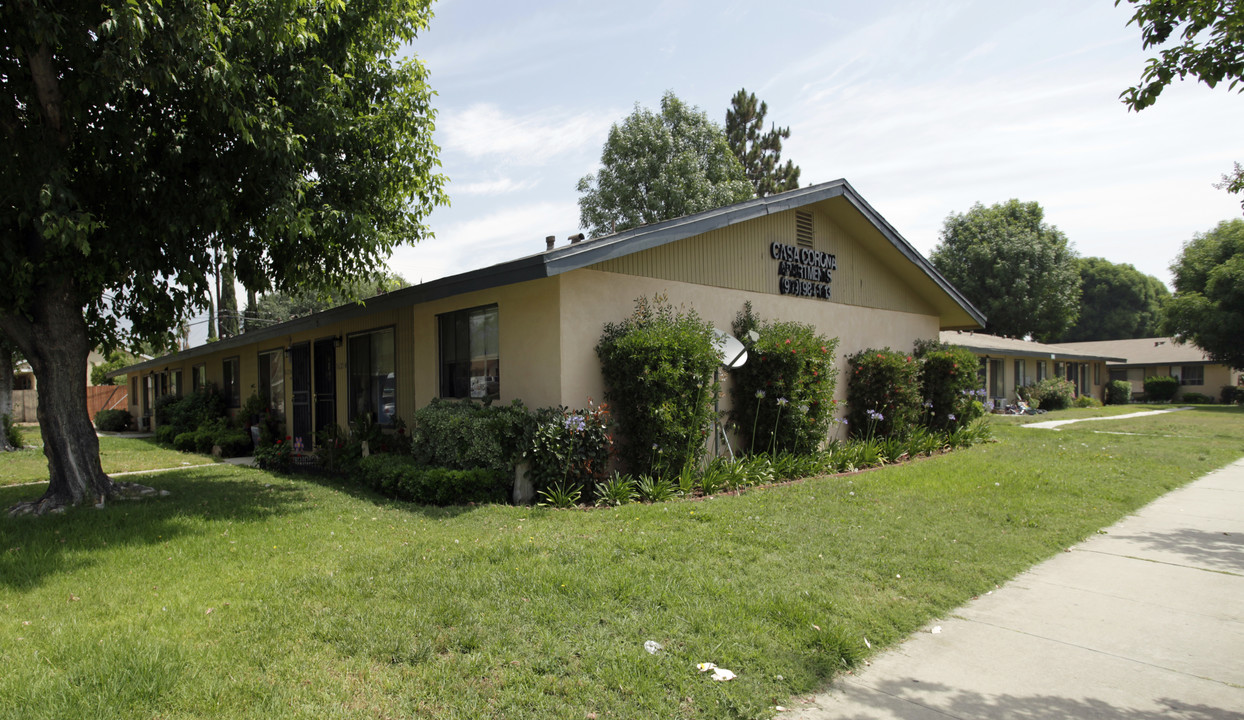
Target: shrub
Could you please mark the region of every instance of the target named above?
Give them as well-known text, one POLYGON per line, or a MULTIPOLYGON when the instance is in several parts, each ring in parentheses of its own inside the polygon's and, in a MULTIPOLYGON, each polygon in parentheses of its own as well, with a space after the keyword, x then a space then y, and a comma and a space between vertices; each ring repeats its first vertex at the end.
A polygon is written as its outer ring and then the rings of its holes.
POLYGON ((108 432, 117 432, 124 431, 129 429, 132 421, 132 416, 127 410, 115 409, 110 410, 101 410, 96 413, 94 420, 97 430, 108 432))
POLYGON ((214 434, 214 445, 221 447, 221 457, 227 458, 248 456, 252 454, 253 448, 252 438, 249 432, 239 429, 230 428, 214 434))
POLYGON ((529 476, 536 492, 560 483, 564 487, 575 487, 583 491, 592 489, 608 476, 608 467, 613 445, 608 429, 609 415, 606 405, 596 406, 589 404, 589 408, 572 412, 563 407, 544 409, 537 412, 538 424, 533 434, 530 449, 524 454, 530 464, 529 476))
POLYGON ((396 454, 378 454, 362 459, 355 474, 357 482, 389 496, 421 504, 436 505, 453 505, 471 502, 504 502, 509 489, 505 474, 482 468, 463 470, 423 466, 409 456, 396 454))
POLYGON ((1077 408, 1089 408, 1100 407, 1102 406, 1102 402, 1088 395, 1080 395, 1074 399, 1074 406, 1077 408))
POLYGON ((1172 400, 1180 388, 1180 381, 1174 377, 1164 376, 1155 376, 1144 379, 1144 389, 1147 401, 1162 402, 1168 402, 1172 400))
POLYGON ((736 317, 732 329, 737 337, 746 338, 749 331, 756 331, 759 337, 754 343, 745 339, 750 357, 744 365, 731 371, 732 421, 741 430, 750 452, 791 452, 805 454, 815 452, 825 440, 836 411, 836 403, 833 398, 838 373, 835 362, 835 351, 839 340, 818 335, 813 326, 794 322, 760 323, 748 301, 736 317))
POLYGON ((272 409, 267 399, 253 393, 243 404, 238 413, 237 417, 243 423, 244 427, 259 427, 259 445, 268 446, 285 437, 283 418, 280 413, 272 409))
POLYGON ((930 349, 918 346, 915 351, 920 360, 919 379, 923 409, 922 424, 931 429, 941 431, 950 431, 967 424, 984 413, 984 407, 977 399, 984 396, 984 390, 979 387, 979 379, 977 374, 978 360, 973 351, 961 346, 948 346, 930 349))
POLYGON ((1074 384, 1065 378, 1057 377, 1049 377, 1034 385, 1028 402, 1043 410, 1062 410, 1070 407, 1075 395, 1074 384))
POLYGON ((1220 402, 1224 404, 1234 404, 1244 402, 1244 388, 1234 386, 1226 385, 1221 387, 1220 402))
POLYGON ((415 412, 412 436, 414 458, 423 465, 464 470, 482 468, 501 473, 511 473, 516 460, 528 449, 535 422, 522 403, 516 400, 508 406, 486 406, 475 402, 434 399, 430 404, 415 412))
POLYGON ((156 428, 155 434, 155 438, 158 443, 171 446, 174 445, 174 440, 178 434, 176 428, 170 425, 161 425, 156 428))
POLYGON ((225 401, 212 384, 198 391, 180 398, 170 395, 159 397, 155 404, 155 415, 157 426, 169 426, 173 428, 173 439, 185 432, 197 431, 202 426, 212 421, 226 416, 225 401))
POLYGON ((1131 399, 1132 388, 1131 383, 1125 380, 1115 380, 1106 384, 1104 391, 1105 404, 1110 405, 1118 405, 1130 403, 1131 399))
POLYGON ((719 390, 713 374, 720 361, 712 326, 692 311, 675 310, 663 296, 636 299, 634 314, 621 322, 607 324, 596 348, 607 390, 606 394, 625 443, 621 455, 627 468, 635 475, 675 474, 684 467, 702 458, 713 419, 713 404, 719 390))
POLYGON ((24 441, 21 433, 18 427, 13 423, 10 415, 6 414, 0 417, 0 432, 4 433, 10 447, 20 450, 24 445, 24 441))
POLYGON ((1215 402, 1214 398, 1204 394, 1195 392, 1187 392, 1180 399, 1180 403, 1197 404, 1209 404, 1215 402))
POLYGON ((262 444, 254 451, 254 460, 256 467, 265 470, 283 473, 288 473, 292 466, 292 443, 286 438, 279 438, 270 444, 262 444))
POLYGON ((848 400, 848 418, 851 434, 856 437, 879 437, 900 436, 912 429, 919 414, 920 402, 918 376, 919 368, 912 355, 907 355, 886 348, 882 349, 866 349, 849 357, 848 400))
POLYGON ((197 452, 197 431, 181 433, 175 436, 173 443, 175 449, 182 452, 197 452))

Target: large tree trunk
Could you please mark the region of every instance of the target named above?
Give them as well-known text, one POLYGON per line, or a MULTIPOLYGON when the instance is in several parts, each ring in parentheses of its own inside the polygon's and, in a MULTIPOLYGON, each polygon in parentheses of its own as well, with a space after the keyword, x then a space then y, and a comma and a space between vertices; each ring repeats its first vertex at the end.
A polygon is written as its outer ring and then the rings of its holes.
POLYGON ((88 413, 86 397, 86 361, 90 347, 81 303, 68 280, 49 282, 32 317, 11 313, 0 313, 0 328, 22 349, 38 380, 39 418, 49 470, 49 487, 40 499, 18 504, 9 510, 10 514, 41 514, 88 501, 100 506, 109 497, 139 497, 155 493, 152 488, 132 483, 116 483, 103 473, 100 461, 98 438, 88 413))
MULTIPOLYGON (((11 420, 13 415, 12 406, 12 398, 14 373, 13 352, 4 339, 0 337, 0 418, 7 417, 11 420)), ((13 450, 2 425, 0 425, 0 452, 13 450)))
POLYGON ((76 299, 69 282, 52 282, 32 318, 10 313, 0 317, 0 323, 26 356, 36 377, 39 402, 38 413, 50 475, 49 489, 39 500, 14 507, 10 512, 32 512, 36 514, 89 500, 97 503, 114 493, 116 486, 102 470, 97 437, 87 409, 85 366, 90 347, 81 304, 76 299))

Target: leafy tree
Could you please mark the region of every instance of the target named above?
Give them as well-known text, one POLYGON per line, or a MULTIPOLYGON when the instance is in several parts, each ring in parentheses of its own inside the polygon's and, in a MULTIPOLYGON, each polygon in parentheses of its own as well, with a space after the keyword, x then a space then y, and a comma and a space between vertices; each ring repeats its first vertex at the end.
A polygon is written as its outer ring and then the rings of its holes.
POLYGON ((423 0, 398 0, 388 3, 162 3, 152 0, 81 6, 68 13, 54 4, 15 0, 0 5, 0 130, 4 140, 0 179, 0 329, 16 342, 39 377, 40 417, 51 482, 43 498, 13 511, 36 512, 130 490, 104 475, 85 403, 83 367, 90 347, 132 345, 136 339, 168 339, 179 320, 206 303, 213 247, 237 259, 234 268, 243 287, 282 289, 365 273, 380 263, 395 245, 423 235, 422 217, 444 198, 432 136, 434 115, 424 68, 415 57, 394 58, 400 47, 428 23, 429 9, 423 0))
POLYGON ((594 237, 728 205, 752 198, 754 193, 737 158, 733 154, 721 128, 696 107, 689 107, 670 91, 662 97, 660 113, 638 107, 619 125, 612 126, 602 152, 601 169, 580 179, 578 185, 581 226, 594 237))
POLYGON ((779 165, 783 139, 790 138, 789 127, 778 128, 774 124, 767 133, 763 127, 768 105, 759 101, 754 94, 742 89, 732 98, 731 106, 726 115, 726 135, 731 149, 744 167, 745 174, 755 189, 756 195, 760 197, 798 188, 800 168, 788 160, 784 165, 779 165))
POLYGON ((1080 294, 1080 281, 1073 250, 1063 233, 1043 220, 1043 210, 1037 202, 1024 203, 1014 199, 987 208, 977 202, 966 214, 952 214, 945 220, 940 242, 931 255, 932 265, 988 317, 988 331, 998 335, 1016 337, 1031 336, 1038 341, 1049 342, 1061 335, 1076 319, 1080 294))
POLYGON ((90 372, 91 384, 96 386, 109 385, 124 385, 127 378, 123 375, 112 378, 107 377, 107 373, 126 367, 134 363, 136 358, 131 354, 117 350, 107 352, 105 362, 92 367, 90 372))
POLYGON ((1142 273, 1129 264, 1115 264, 1102 258, 1078 258, 1077 263, 1081 284, 1081 300, 1078 320, 1061 338, 1062 342, 1109 340, 1152 337, 1159 334, 1161 304, 1171 296, 1166 287, 1158 278, 1142 273))
POLYGON ((1164 307, 1162 330, 1182 342, 1191 342, 1204 351, 1212 360, 1239 369, 1244 369, 1244 219, 1236 219, 1223 222, 1207 233, 1197 235, 1185 245, 1171 267, 1174 276, 1175 294, 1164 307))
MULTIPOLYGON (((1131 110, 1139 111, 1155 103, 1159 95, 1177 77, 1182 80, 1191 75, 1213 88, 1225 80, 1230 90, 1244 91, 1244 5, 1233 0, 1125 0, 1137 10, 1127 24, 1136 24, 1141 31, 1144 50, 1163 46, 1178 31, 1179 43, 1161 50, 1158 57, 1151 58, 1142 74, 1140 84, 1123 91, 1120 96, 1131 110)), ((1244 193, 1244 168, 1236 162, 1233 172, 1224 175, 1218 187, 1234 194, 1244 193)), ((1124 0, 1116 0, 1117 6, 1124 0)))
POLYGON ((337 288, 322 290, 311 288, 296 288, 286 292, 271 292, 255 299, 246 308, 246 331, 266 327, 272 324, 306 316, 354 301, 362 301, 380 294, 407 287, 409 283, 399 275, 391 273, 383 273, 380 277, 356 279, 342 284, 337 288))
POLYGON ((238 335, 240 331, 239 315, 236 292, 236 275, 232 258, 226 258, 223 263, 219 277, 220 287, 218 293, 219 302, 218 321, 219 337, 222 339, 238 335))

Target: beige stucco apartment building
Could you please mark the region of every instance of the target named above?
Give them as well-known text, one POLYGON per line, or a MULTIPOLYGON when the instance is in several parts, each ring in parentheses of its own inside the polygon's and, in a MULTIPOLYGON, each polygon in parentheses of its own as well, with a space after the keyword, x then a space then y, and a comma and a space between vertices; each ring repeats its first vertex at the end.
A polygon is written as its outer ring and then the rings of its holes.
POLYGON ((996 406, 1006 406, 1018 402, 1017 388, 1027 385, 1033 385, 1049 377, 1062 377, 1072 382, 1077 395, 1086 395, 1102 401, 1105 382, 1109 382, 1107 363, 1123 359, 1095 350, 1075 347, 1071 344, 1055 345, 989 335, 975 332, 944 331, 939 335, 942 342, 968 347, 979 357, 981 386, 996 406))
POLYGON ((917 339, 936 338, 940 330, 980 328, 986 319, 842 179, 586 241, 555 243, 533 238, 535 255, 440 279, 174 354, 125 369, 131 379, 131 412, 139 419, 150 417, 153 400, 161 394, 189 392, 209 382, 221 388, 234 408, 255 392, 265 396, 285 415, 288 432, 309 448, 315 431, 369 413, 384 423, 406 418, 435 398, 520 399, 530 407, 565 405, 578 408, 605 396, 596 348, 604 325, 628 317, 638 297, 662 295, 726 330, 747 300, 761 318, 802 321, 839 340, 839 360, 869 346, 909 349, 917 339))
POLYGON ((1130 382, 1134 396, 1143 398, 1145 378, 1159 376, 1179 378, 1181 385, 1175 400, 1190 392, 1200 393, 1213 398, 1219 398, 1223 385, 1239 385, 1242 373, 1225 365, 1211 361, 1200 348, 1191 343, 1179 344, 1172 338, 1159 337, 1136 339, 1067 343, 1063 346, 1081 351, 1106 354, 1118 358, 1108 363, 1109 380, 1126 380, 1130 382))

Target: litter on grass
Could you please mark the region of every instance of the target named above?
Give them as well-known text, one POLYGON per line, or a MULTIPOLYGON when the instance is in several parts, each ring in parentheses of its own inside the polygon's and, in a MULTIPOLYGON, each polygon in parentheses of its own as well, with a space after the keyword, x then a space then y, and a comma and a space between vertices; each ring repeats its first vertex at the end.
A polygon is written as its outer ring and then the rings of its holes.
POLYGON ((941 634, 942 632, 942 627, 940 626, 936 626, 932 628, 931 633, 934 634, 941 634))
POLYGON ((714 663, 699 663, 696 668, 702 673, 712 670, 712 679, 715 681, 728 681, 733 679, 738 676, 733 671, 726 669, 717 667, 714 663))
POLYGON ((644 642, 644 649, 650 654, 656 654, 663 649, 662 645, 655 641, 650 640, 644 642))

